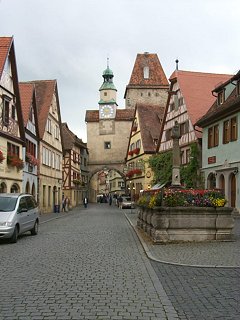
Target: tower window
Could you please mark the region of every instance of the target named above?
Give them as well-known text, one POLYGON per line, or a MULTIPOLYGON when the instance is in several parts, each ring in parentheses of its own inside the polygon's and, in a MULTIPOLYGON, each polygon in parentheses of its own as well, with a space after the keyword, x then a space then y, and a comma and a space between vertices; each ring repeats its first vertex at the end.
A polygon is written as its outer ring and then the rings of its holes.
POLYGON ((108 142, 104 142, 104 149, 111 149, 111 142, 107 141, 108 142))
POLYGON ((107 92, 104 92, 104 96, 107 96, 107 92))
POLYGON ((149 67, 147 66, 145 66, 143 70, 144 79, 149 79, 149 67))

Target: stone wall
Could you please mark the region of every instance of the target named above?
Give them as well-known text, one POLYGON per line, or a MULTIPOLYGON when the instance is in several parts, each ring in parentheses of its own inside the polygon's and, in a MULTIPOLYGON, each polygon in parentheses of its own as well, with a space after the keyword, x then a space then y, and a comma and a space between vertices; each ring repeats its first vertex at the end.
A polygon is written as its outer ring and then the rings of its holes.
POLYGON ((234 224, 233 212, 232 208, 224 207, 219 208, 207 207, 159 207, 152 209, 142 207, 138 207, 138 220, 137 224, 139 228, 143 229, 152 239, 156 243, 176 242, 201 241, 224 240, 232 240, 232 231, 234 224))

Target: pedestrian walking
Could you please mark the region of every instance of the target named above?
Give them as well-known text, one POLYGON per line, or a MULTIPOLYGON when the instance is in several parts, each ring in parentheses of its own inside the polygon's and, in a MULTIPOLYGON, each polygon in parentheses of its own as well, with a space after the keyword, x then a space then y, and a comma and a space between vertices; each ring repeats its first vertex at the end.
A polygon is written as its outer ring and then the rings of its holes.
POLYGON ((112 197, 110 193, 109 200, 109 204, 111 207, 112 203, 112 197))
POLYGON ((87 208, 88 201, 87 197, 84 197, 83 204, 84 202, 84 207, 87 208))
POLYGON ((62 202, 62 212, 65 212, 66 210, 66 201, 65 197, 63 197, 62 202))
POLYGON ((123 209, 122 208, 123 199, 121 195, 120 195, 118 199, 119 209, 123 209))
POLYGON ((68 197, 66 197, 65 202, 65 208, 66 212, 68 212, 70 203, 70 201, 68 197))

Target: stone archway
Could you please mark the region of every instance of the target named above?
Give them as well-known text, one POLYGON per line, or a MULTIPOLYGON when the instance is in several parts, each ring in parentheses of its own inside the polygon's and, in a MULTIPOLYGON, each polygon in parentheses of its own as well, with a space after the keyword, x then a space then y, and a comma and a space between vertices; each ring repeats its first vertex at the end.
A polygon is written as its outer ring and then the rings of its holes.
POLYGON ((212 172, 208 175, 207 180, 207 188, 211 190, 212 189, 216 188, 216 178, 215 173, 212 172))
POLYGON ((89 173, 88 196, 91 202, 97 202, 99 196, 101 195, 108 198, 110 194, 114 195, 119 194, 124 194, 126 191, 126 177, 123 171, 123 165, 116 166, 112 165, 103 165, 99 166, 95 166, 93 170, 89 173))
POLYGON ((15 183, 11 186, 10 193, 19 193, 20 192, 20 188, 18 184, 16 183, 15 183))
POLYGON ((0 185, 0 193, 7 193, 7 186, 3 181, 0 185))
POLYGON ((31 193, 34 197, 36 200, 36 190, 35 185, 33 182, 31 193))

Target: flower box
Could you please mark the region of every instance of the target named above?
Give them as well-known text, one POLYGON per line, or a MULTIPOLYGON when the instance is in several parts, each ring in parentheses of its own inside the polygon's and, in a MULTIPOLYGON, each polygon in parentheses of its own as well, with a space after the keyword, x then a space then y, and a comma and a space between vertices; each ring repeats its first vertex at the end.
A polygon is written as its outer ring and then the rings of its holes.
POLYGON ((134 148, 134 152, 137 156, 139 154, 140 150, 140 148, 136 148, 135 150, 134 148))
POLYGON ((128 155, 133 156, 134 153, 133 150, 129 150, 131 151, 128 151, 128 155))
POLYGON ((22 170, 24 168, 24 164, 23 160, 18 157, 18 155, 10 153, 8 153, 7 156, 7 164, 9 165, 17 168, 17 170, 22 170))
POLYGON ((0 149, 0 165, 2 163, 5 158, 3 155, 3 153, 0 149))
POLYGON ((26 163, 27 161, 30 165, 34 166, 37 166, 39 164, 39 160, 29 153, 27 151, 26 155, 26 159, 25 157, 26 163))

